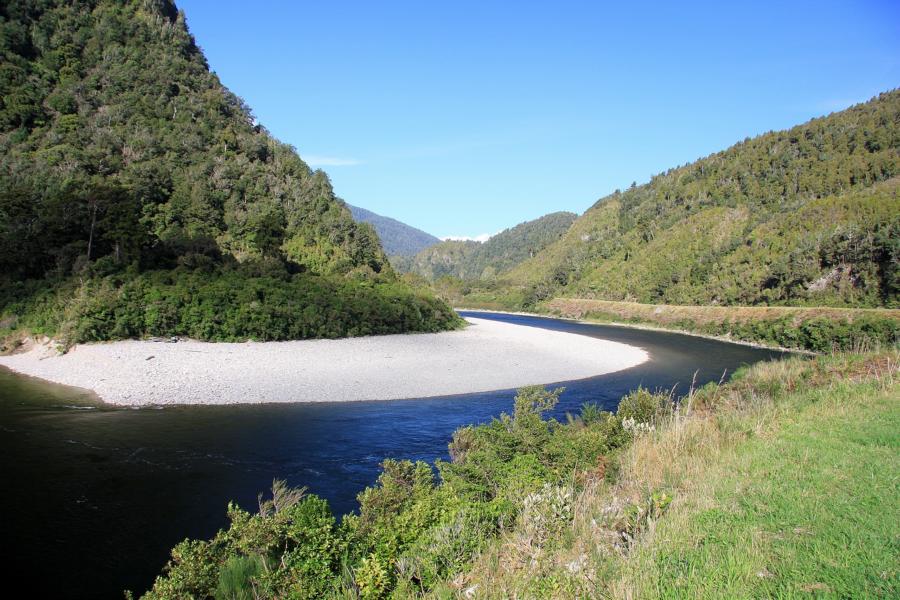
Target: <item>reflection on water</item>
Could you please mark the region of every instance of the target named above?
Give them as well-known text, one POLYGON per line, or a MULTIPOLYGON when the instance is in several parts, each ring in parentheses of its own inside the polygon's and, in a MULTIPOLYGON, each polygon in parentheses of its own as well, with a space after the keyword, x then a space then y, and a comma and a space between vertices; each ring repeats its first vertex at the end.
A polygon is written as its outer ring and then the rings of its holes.
MULTIPOLYGON (((121 598, 122 588, 144 591, 165 562, 169 548, 186 537, 208 538, 225 523, 225 506, 230 499, 249 509, 255 508, 257 493, 268 488, 276 476, 328 499, 338 515, 354 510, 356 493, 376 479, 381 461, 388 457, 431 461, 445 456, 451 432, 461 425, 483 422, 512 407, 513 390, 426 399, 374 402, 130 409, 105 407, 85 392, 0 372, 0 474, 5 488, 0 500, 4 545, 7 549, 6 570, 25 581, 35 596, 121 598)), ((594 401, 611 410, 624 393, 639 386, 687 391, 696 370, 698 384, 717 380, 744 364, 779 357, 780 353, 680 335, 529 317, 478 313, 479 317, 588 335, 643 347, 652 356, 647 363, 626 371, 568 383, 556 413, 575 412, 584 401, 594 401)))

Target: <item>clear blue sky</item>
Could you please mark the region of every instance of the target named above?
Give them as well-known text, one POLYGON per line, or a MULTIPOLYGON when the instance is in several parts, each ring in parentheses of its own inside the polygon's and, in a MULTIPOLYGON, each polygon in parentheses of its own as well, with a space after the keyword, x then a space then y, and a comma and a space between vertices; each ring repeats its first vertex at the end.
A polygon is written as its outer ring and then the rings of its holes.
POLYGON ((346 201, 401 220, 439 236, 488 234, 556 210, 582 211, 613 190, 726 147, 745 137, 789 126, 843 108, 900 85, 900 1, 695 3, 511 2, 476 1, 428 2, 270 2, 179 0, 191 30, 224 84, 247 101, 262 124, 281 140, 296 146, 304 160, 328 173, 339 196, 346 201))

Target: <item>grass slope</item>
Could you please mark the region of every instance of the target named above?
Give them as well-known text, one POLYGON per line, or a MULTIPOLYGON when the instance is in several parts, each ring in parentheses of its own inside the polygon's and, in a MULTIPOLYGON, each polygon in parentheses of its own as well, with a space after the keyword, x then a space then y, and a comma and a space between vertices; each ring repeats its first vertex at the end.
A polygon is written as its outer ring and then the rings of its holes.
POLYGON ((692 395, 670 418, 656 421, 656 428, 639 434, 611 466, 601 461, 600 471, 617 473, 584 485, 569 519, 552 543, 534 548, 539 532, 521 525, 505 534, 480 556, 468 574, 452 583, 457 590, 469 590, 479 598, 537 597, 548 598, 588 597, 611 598, 896 597, 900 590, 896 524, 900 515, 900 487, 897 476, 900 465, 900 385, 896 380, 900 355, 896 350, 877 354, 828 356, 760 364, 738 374, 733 382, 722 387, 710 386, 692 395))
POLYGON ((621 579, 621 589, 633 589, 640 597, 788 597, 812 594, 835 597, 896 597, 899 592, 896 527, 900 519, 900 399, 895 388, 887 391, 875 383, 856 384, 841 382, 827 388, 799 392, 786 399, 793 410, 776 410, 760 434, 725 450, 705 472, 689 481, 695 492, 675 505, 648 540, 637 549, 621 579))

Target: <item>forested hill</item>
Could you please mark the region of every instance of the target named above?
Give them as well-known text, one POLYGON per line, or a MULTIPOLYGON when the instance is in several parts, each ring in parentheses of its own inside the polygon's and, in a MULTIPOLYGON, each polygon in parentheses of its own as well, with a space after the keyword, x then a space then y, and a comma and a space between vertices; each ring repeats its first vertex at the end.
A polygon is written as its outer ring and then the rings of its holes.
POLYGON ((440 239, 428 233, 394 219, 377 214, 363 208, 347 205, 356 221, 372 224, 386 253, 390 256, 412 256, 423 250, 440 242, 440 239))
POLYGON ((393 261, 398 270, 415 273, 426 278, 435 279, 445 276, 452 276, 464 279, 489 279, 506 272, 527 259, 535 255, 565 233, 577 216, 568 212, 555 212, 502 231, 484 242, 448 240, 425 249, 410 259, 393 261))
POLYGON ((277 142, 255 120, 246 104, 219 83, 186 27, 184 15, 169 0, 80 0, 12 0, 0 4, 0 241, 1 312, 40 330, 71 326, 76 340, 170 333, 217 339, 302 337, 443 327, 451 317, 445 306, 399 285, 371 226, 354 222, 348 209, 336 199, 326 174, 310 169, 291 147, 277 142), (393 302, 397 309, 380 310, 393 302))
POLYGON ((563 237, 507 274, 507 281, 521 292, 525 306, 556 295, 656 303, 691 304, 821 304, 843 306, 898 306, 900 287, 900 205, 897 177, 900 173, 900 91, 893 90, 864 103, 793 128, 745 140, 724 151, 653 177, 649 183, 604 197, 575 222, 563 237))

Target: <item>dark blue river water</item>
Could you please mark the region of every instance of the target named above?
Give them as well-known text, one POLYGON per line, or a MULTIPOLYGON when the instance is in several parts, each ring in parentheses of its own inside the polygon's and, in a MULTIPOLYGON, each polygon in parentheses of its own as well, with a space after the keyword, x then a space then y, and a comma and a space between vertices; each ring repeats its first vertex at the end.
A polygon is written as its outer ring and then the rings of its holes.
MULTIPOLYGON (((21 580, 32 597, 120 598, 124 588, 143 593, 164 564, 172 546, 186 537, 207 539, 226 523, 225 506, 230 499, 249 509, 256 508, 256 497, 276 476, 328 499, 338 516, 354 510, 358 491, 373 483, 385 458, 433 461, 446 455, 451 432, 462 425, 484 422, 512 408, 513 390, 435 398, 388 401, 124 409, 99 405, 83 392, 14 375, 0 368, 0 516, 7 587, 21 580)), ((622 372, 561 384, 567 387, 555 412, 559 418, 590 400, 612 410, 622 395, 639 386, 687 392, 696 370, 698 383, 716 381, 743 365, 781 357, 782 353, 682 335, 523 316, 477 313, 479 317, 607 339, 642 347, 651 354, 649 362, 622 372)))

